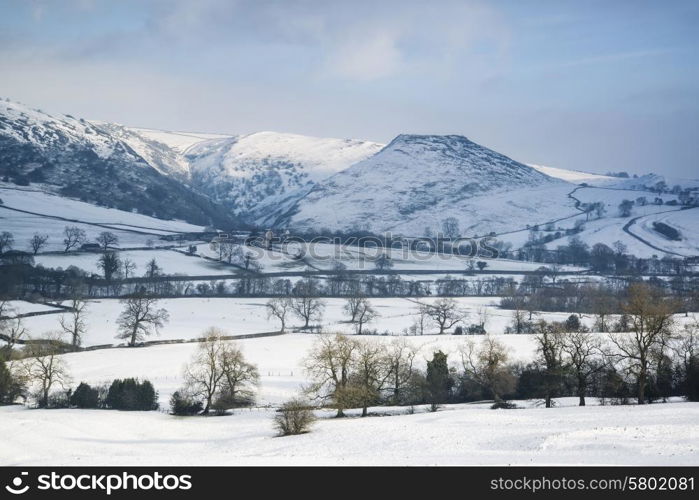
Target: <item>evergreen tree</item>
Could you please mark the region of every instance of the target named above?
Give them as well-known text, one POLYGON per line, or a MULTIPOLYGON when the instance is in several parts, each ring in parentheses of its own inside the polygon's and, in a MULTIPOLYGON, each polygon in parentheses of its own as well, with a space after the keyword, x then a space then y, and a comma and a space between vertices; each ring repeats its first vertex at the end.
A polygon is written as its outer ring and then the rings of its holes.
POLYGON ((426 384, 427 394, 427 399, 431 406, 431 411, 436 411, 439 405, 448 401, 451 388, 454 384, 450 374, 447 362, 447 355, 440 351, 433 353, 433 359, 427 362, 426 384))

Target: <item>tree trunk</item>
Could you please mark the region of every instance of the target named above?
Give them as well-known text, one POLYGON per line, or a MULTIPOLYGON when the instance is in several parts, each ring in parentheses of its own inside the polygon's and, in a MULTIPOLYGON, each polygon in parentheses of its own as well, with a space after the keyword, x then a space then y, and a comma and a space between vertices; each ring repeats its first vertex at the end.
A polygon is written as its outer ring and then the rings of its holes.
POLYGON ((639 373, 638 382, 637 395, 638 405, 642 405, 646 403, 645 399, 645 395, 646 375, 645 370, 641 369, 643 370, 639 373))
POLYGON ((551 408, 552 406, 552 400, 551 395, 547 394, 545 398, 545 407, 547 408, 551 408))
POLYGON ((362 414, 361 415, 362 417, 366 417, 368 414, 368 409, 365 405, 362 410, 362 414))

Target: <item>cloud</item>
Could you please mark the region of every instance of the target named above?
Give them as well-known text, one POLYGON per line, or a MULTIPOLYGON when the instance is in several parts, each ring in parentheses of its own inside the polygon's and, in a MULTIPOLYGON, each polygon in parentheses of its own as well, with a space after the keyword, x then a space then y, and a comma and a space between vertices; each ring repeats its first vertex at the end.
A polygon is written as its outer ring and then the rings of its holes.
POLYGON ((397 46, 398 38, 396 34, 383 31, 379 31, 365 35, 348 37, 348 39, 338 44, 330 54, 326 63, 330 73, 341 77, 361 81, 368 81, 392 76, 398 73, 404 65, 403 55, 397 46))

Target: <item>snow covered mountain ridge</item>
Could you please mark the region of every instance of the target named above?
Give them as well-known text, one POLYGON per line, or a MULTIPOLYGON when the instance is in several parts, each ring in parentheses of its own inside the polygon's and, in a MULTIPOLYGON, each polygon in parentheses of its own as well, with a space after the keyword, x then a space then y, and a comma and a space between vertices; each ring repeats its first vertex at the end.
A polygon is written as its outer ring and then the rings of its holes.
MULTIPOLYGON (((362 140, 319 138, 287 133, 266 132, 238 135, 162 131, 80 119, 67 115, 51 115, 8 100, 0 100, 0 179, 8 183, 38 185, 46 190, 96 204, 168 219, 175 218, 198 224, 225 228, 241 223, 241 219, 258 226, 290 227, 312 229, 389 231, 413 236, 437 229, 448 216, 458 220, 463 235, 503 234, 535 224, 575 215, 579 211, 570 193, 580 184, 627 190, 646 190, 665 179, 654 174, 633 178, 621 178, 521 163, 458 135, 399 135, 387 145, 362 140)), ((699 181, 682 181, 684 186, 699 186, 699 181)), ((666 179, 667 186, 675 186, 676 179, 666 179)))

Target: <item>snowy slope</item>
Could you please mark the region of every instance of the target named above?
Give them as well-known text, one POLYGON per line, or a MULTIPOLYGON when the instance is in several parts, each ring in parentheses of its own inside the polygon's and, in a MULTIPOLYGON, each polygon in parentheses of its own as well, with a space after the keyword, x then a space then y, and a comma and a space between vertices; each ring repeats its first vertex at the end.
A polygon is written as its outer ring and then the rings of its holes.
POLYGON ((187 465, 336 465, 503 465, 676 465, 697 466, 696 450, 699 445, 699 403, 677 403, 636 406, 597 406, 575 407, 570 397, 556 401, 557 409, 531 408, 523 410, 490 410, 487 405, 448 405, 435 414, 418 407, 416 414, 381 417, 333 419, 328 412, 318 412, 323 416, 310 433, 282 438, 276 437, 272 424, 274 409, 242 410, 229 417, 213 418, 181 418, 157 412, 127 412, 96 410, 30 410, 20 407, 1 407, 0 417, 7 428, 17 430, 6 434, 0 453, 0 464, 20 466, 148 465, 152 466, 187 465))
POLYGON ((128 211, 134 210, 165 219, 176 218, 202 225, 217 225, 221 227, 240 225, 236 219, 205 197, 189 188, 177 174, 183 168, 175 162, 176 156, 167 146, 143 140, 136 142, 129 132, 120 127, 93 123, 67 115, 51 115, 11 101, 0 100, 0 178, 18 185, 38 185, 47 190, 102 206, 115 207, 128 211), (128 136, 134 147, 124 140, 128 136))
POLYGON ((305 192, 321 180, 375 154, 382 146, 377 143, 345 139, 318 138, 299 135, 270 132, 261 132, 252 134, 197 143, 187 149, 186 157, 190 164, 192 184, 216 200, 224 203, 238 213, 249 211, 262 202, 272 203, 291 191, 298 190, 305 192))
POLYGON ((366 228, 375 232, 391 231, 411 235, 421 235, 428 225, 436 234, 441 220, 452 215, 457 218, 464 234, 485 233, 506 230, 529 219, 536 214, 542 218, 560 216, 563 210, 574 213, 566 196, 573 186, 472 142, 462 136, 432 136, 400 135, 377 154, 321 182, 305 196, 289 205, 260 207, 258 221, 264 224, 283 222, 304 229, 326 227, 336 229, 366 228))
POLYGON ((553 167, 532 164, 528 164, 529 166, 546 175, 573 183, 586 183, 592 185, 602 185, 618 181, 620 179, 604 175, 596 174, 573 170, 569 170, 553 167))

